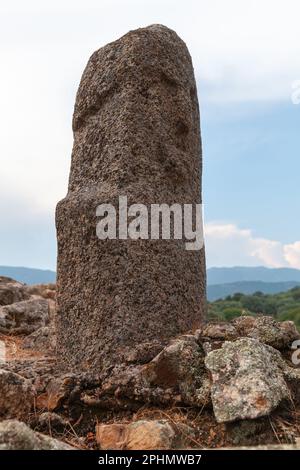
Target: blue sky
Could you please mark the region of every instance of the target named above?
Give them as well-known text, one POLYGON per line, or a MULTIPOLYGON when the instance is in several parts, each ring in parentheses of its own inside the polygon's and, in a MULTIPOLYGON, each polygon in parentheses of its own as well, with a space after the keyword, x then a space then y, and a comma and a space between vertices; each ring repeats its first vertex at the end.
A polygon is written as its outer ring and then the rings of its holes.
POLYGON ((300 78, 299 28, 300 6, 298 0, 248 1, 224 0, 142 0, 88 0, 84 2, 75 0, 29 1, 13 0, 0 7, 0 44, 2 67, 0 78, 1 131, 0 148, 1 163, 0 184, 0 265, 19 265, 54 269, 56 260, 54 217, 55 205, 66 193, 72 143, 71 120, 76 91, 84 66, 93 51, 132 29, 154 23, 162 23, 176 30, 188 45, 194 64, 200 102, 204 165, 203 186, 207 256, 208 266, 256 265, 300 267, 300 223, 298 207, 299 196, 300 152, 299 134, 300 107, 291 102, 292 84, 300 78))
POLYGON ((204 197, 206 208, 206 216, 208 220, 229 220, 243 227, 251 227, 255 235, 290 243, 299 238, 300 230, 299 203, 300 147, 300 107, 283 102, 277 103, 243 103, 238 105, 216 106, 206 103, 202 106, 202 128, 204 157, 204 197))

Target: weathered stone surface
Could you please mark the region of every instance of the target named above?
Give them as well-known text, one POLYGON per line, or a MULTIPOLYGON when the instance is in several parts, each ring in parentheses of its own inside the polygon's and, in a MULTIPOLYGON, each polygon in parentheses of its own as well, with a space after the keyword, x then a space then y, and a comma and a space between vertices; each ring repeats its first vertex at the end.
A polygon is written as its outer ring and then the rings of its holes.
POLYGON ((0 423, 0 450, 75 450, 74 448, 58 440, 34 431, 28 427, 25 423, 15 420, 7 420, 0 423))
POLYGON ((27 415, 33 406, 34 402, 34 390, 29 380, 24 378, 19 375, 7 370, 0 369, 0 419, 7 418, 21 418, 27 415))
POLYGON ((117 209, 119 196, 127 196, 129 205, 134 203, 145 204, 201 203, 201 148, 197 94, 191 58, 183 41, 173 31, 159 25, 130 32, 118 40, 96 51, 90 59, 84 72, 77 96, 73 120, 74 140, 68 195, 57 207, 56 220, 58 243, 57 317, 59 354, 66 367, 104 371, 123 361, 141 363, 152 358, 172 337, 196 327, 200 324, 205 310, 205 273, 204 250, 192 251, 185 250, 185 240, 99 240, 96 235, 96 207, 102 203, 112 203, 117 209))
POLYGON ((49 411, 53 411, 61 407, 63 403, 70 399, 70 397, 76 387, 80 382, 80 377, 77 378, 74 374, 65 374, 65 375, 54 377, 48 382, 45 393, 38 396, 36 402, 36 407, 39 409, 44 409, 49 411))
POLYGON ((26 300, 29 298, 29 294, 27 293, 25 285, 8 277, 0 276, 0 306, 7 305, 24 300, 26 300))
POLYGON ((49 320, 49 308, 47 300, 37 298, 18 302, 8 305, 0 307, 0 332, 7 334, 29 334, 41 327, 45 326, 49 320))
POLYGON ((234 325, 230 323, 226 322, 209 322, 204 325, 202 329, 196 332, 199 338, 208 338, 216 340, 230 340, 238 338, 238 333, 234 325))
POLYGON ((118 450, 122 449, 133 450, 149 450, 154 449, 156 450, 171 449, 175 443, 176 435, 174 430, 167 420, 141 420, 128 424, 100 424, 96 426, 96 439, 101 449, 105 449, 118 450))
POLYGON ((281 349, 290 348, 293 341, 296 339, 300 338, 300 335, 295 325, 292 321, 276 322, 271 316, 259 316, 255 317, 249 316, 240 316, 233 320, 232 323, 238 332, 238 336, 252 337, 277 349, 281 349))
POLYGON ((96 424, 96 440, 102 450, 121 450, 125 448, 126 444, 126 438, 127 424, 117 423, 111 424, 96 424))
POLYGON ((210 378, 204 364, 204 351, 193 335, 182 335, 173 340, 151 361, 147 364, 141 365, 124 365, 115 366, 113 372, 106 377, 96 389, 89 391, 84 391, 81 396, 81 401, 87 405, 105 408, 130 408, 134 409, 137 403, 138 407, 142 403, 150 403, 157 406, 179 406, 183 405, 201 407, 210 403, 210 378))
POLYGON ((157 449, 155 450, 171 449, 175 438, 175 432, 171 426, 166 420, 152 421, 141 420, 133 423, 128 427, 127 431, 126 448, 129 450, 146 450, 157 449))
POLYGON ((39 394, 44 393, 48 384, 53 378, 57 372, 56 359, 52 357, 41 358, 34 356, 33 358, 16 360, 5 362, 1 365, 1 369, 9 371, 22 376, 30 381, 36 391, 38 399, 39 394))
POLYGON ((221 349, 210 352, 205 360, 205 364, 212 374, 212 386, 211 393, 215 417, 218 422, 228 422, 240 419, 251 419, 270 414, 279 404, 282 400, 289 397, 289 391, 283 376, 283 372, 280 366, 282 360, 279 352, 269 346, 264 345, 255 339, 243 338, 234 342, 225 342, 221 349))
POLYGON ((55 352, 56 346, 56 334, 55 330, 54 326, 45 326, 40 328, 29 335, 25 338, 22 345, 24 349, 30 349, 41 352, 50 354, 55 352))
POLYGON ((192 335, 185 335, 175 339, 167 346, 149 363, 143 367, 140 373, 145 392, 145 388, 149 387, 149 399, 157 402, 168 403, 176 402, 187 405, 201 406, 207 404, 210 400, 210 381, 204 363, 204 355, 203 350, 192 335))

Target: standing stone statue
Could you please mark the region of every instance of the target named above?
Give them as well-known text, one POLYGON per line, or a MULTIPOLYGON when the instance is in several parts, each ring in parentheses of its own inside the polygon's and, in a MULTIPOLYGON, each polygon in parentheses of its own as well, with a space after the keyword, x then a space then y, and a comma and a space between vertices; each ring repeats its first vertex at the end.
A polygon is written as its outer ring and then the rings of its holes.
POLYGON ((83 74, 77 95, 73 121, 74 140, 68 194, 57 206, 56 220, 58 244, 57 313, 58 354, 66 368, 95 373, 109 373, 115 365, 145 363, 152 359, 172 337, 198 327, 205 314, 205 264, 204 249, 192 251, 185 250, 185 240, 163 240, 99 239, 96 234, 96 209, 99 204, 108 203, 118 207, 119 196, 127 196, 128 204, 190 204, 201 203, 201 174, 202 160, 197 93, 191 58, 186 46, 176 33, 160 24, 130 32, 118 40, 96 51, 91 57, 83 74))

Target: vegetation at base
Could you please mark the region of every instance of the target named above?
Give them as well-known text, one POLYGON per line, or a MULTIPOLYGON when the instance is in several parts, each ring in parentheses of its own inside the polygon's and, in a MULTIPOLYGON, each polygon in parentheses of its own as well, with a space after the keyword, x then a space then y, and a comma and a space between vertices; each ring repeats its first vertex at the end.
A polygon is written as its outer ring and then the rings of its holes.
POLYGON ((257 292, 252 295, 245 295, 241 293, 237 293, 231 296, 227 296, 226 298, 217 300, 208 304, 208 316, 210 320, 221 320, 228 321, 241 315, 272 315, 277 321, 293 320, 300 330, 300 287, 296 287, 288 291, 277 294, 270 295, 257 292))

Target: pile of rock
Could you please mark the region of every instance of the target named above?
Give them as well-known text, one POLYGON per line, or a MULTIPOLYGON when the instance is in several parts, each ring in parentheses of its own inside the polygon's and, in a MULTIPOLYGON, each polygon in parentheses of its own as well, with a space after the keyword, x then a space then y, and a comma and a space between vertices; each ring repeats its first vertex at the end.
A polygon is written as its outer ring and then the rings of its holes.
POLYGON ((55 301, 55 285, 53 284, 30 286, 25 285, 10 278, 4 277, 0 277, 0 334, 17 336, 16 335, 26 336, 25 347, 35 349, 41 349, 45 352, 54 351, 55 347, 54 321, 55 301))
MULTIPOLYGON (((33 438, 32 431, 23 424, 8 420, 17 418, 44 432, 67 429, 70 423, 75 422, 80 414, 88 414, 90 422, 96 422, 97 414, 113 410, 121 416, 125 409, 132 416, 131 420, 97 424, 95 433, 98 447, 103 448, 133 449, 164 448, 177 448, 187 445, 184 436, 193 436, 193 426, 188 426, 182 431, 182 423, 174 423, 165 419, 147 419, 133 418, 135 412, 142 407, 156 408, 161 410, 177 406, 200 410, 204 408, 213 412, 216 423, 255 423, 262 417, 267 417, 284 404, 292 400, 297 407, 299 400, 300 370, 291 363, 291 345, 300 335, 292 321, 276 322, 272 317, 260 316, 243 316, 228 322, 208 322, 199 330, 175 337, 150 360, 138 364, 131 357, 126 364, 117 364, 107 375, 84 373, 61 372, 56 365, 55 358, 49 356, 3 362, 0 369, 0 419, 4 420, 0 427, 0 448, 11 448, 11 439, 6 437, 26 432, 33 448, 51 445, 38 435, 33 438), (38 413, 33 421, 31 413, 34 408, 38 413)), ((0 323, 2 333, 23 337, 23 347, 30 347, 42 353, 55 351, 54 306, 55 287, 43 286, 29 287, 7 278, 1 278, 1 292, 0 323)), ((53 443, 54 449, 59 444, 53 443)), ((22 436, 20 442, 25 442, 22 436)))

